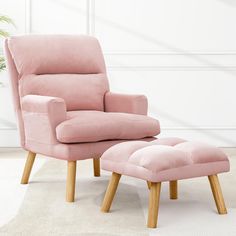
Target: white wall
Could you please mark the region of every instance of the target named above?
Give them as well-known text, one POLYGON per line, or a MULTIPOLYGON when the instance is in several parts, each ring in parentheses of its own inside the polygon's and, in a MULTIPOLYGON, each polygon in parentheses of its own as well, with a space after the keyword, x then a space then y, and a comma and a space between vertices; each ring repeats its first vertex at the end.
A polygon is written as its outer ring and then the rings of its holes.
MULTIPOLYGON (((94 35, 100 39, 105 56, 112 90, 117 92, 134 93, 145 93, 149 99, 150 115, 156 117, 161 121, 162 129, 162 136, 178 136, 186 138, 205 141, 220 146, 236 146, 236 95, 235 91, 236 85, 236 2, 232 0, 121 0, 31 0, 24 1, 13 0, 0 0, 1 11, 13 17, 18 27, 13 34, 36 33, 68 33, 72 34, 83 33, 94 35)), ((5 123, 0 125, 0 145, 16 145, 14 125, 5 121, 14 121, 8 87, 0 90, 0 118, 4 118, 5 123)))

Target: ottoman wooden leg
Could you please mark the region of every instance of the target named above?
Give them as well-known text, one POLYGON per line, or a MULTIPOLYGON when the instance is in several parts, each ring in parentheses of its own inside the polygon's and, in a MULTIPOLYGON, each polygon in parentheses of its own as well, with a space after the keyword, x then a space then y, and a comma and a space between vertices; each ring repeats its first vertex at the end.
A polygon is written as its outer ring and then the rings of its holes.
POLYGON ((148 219, 147 226, 150 228, 156 228, 157 224, 158 213, 159 205, 160 194, 161 186, 161 182, 157 183, 151 183, 151 186, 149 194, 149 202, 148 219))
POLYGON ((170 198, 171 199, 177 199, 178 197, 178 184, 177 180, 173 180, 175 181, 170 181, 169 184, 170 198))
POLYGON ((101 211, 104 212, 109 212, 112 202, 118 186, 121 175, 117 173, 113 172, 112 175, 111 179, 110 179, 108 187, 106 191, 104 199, 102 204, 101 211))
POLYGON ((218 176, 216 175, 210 175, 208 177, 211 187, 214 198, 218 211, 219 214, 227 214, 227 210, 225 204, 222 192, 218 178, 218 176))

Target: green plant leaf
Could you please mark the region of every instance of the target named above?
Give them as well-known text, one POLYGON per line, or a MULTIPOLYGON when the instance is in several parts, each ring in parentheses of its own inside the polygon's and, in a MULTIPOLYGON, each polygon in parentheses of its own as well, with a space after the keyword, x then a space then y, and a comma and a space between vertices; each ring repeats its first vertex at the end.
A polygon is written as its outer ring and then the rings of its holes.
POLYGON ((0 72, 6 69, 6 64, 4 63, 0 63, 0 72))
MULTIPOLYGON (((12 19, 5 15, 0 15, 0 23, 5 23, 10 24, 14 26, 15 26, 15 25, 12 19)), ((3 37, 9 37, 9 34, 6 30, 0 29, 0 36, 3 37)))
POLYGON ((0 36, 4 37, 8 37, 9 35, 10 34, 6 31, 0 29, 0 36))
POLYGON ((3 23, 11 24, 15 26, 15 25, 12 19, 7 16, 3 15, 0 15, 0 22, 3 23))
MULTIPOLYGON (((13 23, 12 19, 5 15, 0 15, 0 23, 4 23, 13 25, 14 26, 15 26, 14 21, 13 23)), ((6 66, 4 57, 0 56, 0 72, 4 70, 5 70, 6 66)), ((4 29, 0 29, 0 37, 5 37, 3 38, 9 37, 9 33, 5 30, 4 29)))

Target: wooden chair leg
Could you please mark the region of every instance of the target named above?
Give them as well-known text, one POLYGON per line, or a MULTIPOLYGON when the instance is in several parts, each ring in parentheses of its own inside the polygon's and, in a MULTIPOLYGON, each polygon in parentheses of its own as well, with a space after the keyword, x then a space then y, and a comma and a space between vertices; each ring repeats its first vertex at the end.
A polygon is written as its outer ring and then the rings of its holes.
POLYGON ((147 181, 147 184, 149 191, 151 187, 151 182, 149 181, 147 181))
POLYGON ((214 198, 217 208, 219 214, 227 214, 227 210, 225 204, 222 192, 218 178, 218 176, 216 175, 210 175, 208 177, 210 184, 211 188, 214 198))
POLYGON ((156 228, 157 224, 158 214, 159 204, 160 194, 161 186, 161 182, 157 183, 151 183, 151 187, 149 195, 149 202, 148 219, 147 226, 150 228, 156 228))
POLYGON ((93 163, 94 175, 95 177, 99 177, 100 175, 100 158, 93 158, 93 163))
POLYGON ((104 199, 101 207, 101 211, 104 212, 109 212, 112 202, 118 186, 121 175, 114 172, 113 171, 112 175, 111 179, 110 179, 108 187, 106 191, 104 199))
POLYGON ((21 184, 28 184, 29 179, 33 164, 34 164, 35 156, 36 158, 36 153, 31 152, 30 150, 28 153, 28 154, 24 169, 21 181, 21 184))
POLYGON ((178 197, 178 184, 177 180, 173 180, 175 181, 170 181, 169 184, 170 198, 171 199, 177 199, 178 197))
POLYGON ((75 190, 76 174, 76 161, 68 161, 67 177, 66 190, 66 201, 69 202, 74 202, 75 190))

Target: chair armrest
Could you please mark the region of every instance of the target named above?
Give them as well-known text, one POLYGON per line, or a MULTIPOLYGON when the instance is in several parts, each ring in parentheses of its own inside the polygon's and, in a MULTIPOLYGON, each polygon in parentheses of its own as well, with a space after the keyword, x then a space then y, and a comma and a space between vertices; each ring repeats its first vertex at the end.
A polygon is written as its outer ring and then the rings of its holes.
POLYGON ((138 114, 143 115, 147 115, 148 103, 146 96, 142 95, 134 95, 122 94, 107 92, 105 95, 105 111, 108 112, 120 112, 138 114))
POLYGON ((66 105, 63 99, 54 97, 35 95, 25 95, 21 100, 21 104, 25 133, 26 138, 26 142, 28 140, 41 143, 45 143, 50 144, 58 142, 56 138, 56 126, 62 122, 66 120, 66 105))

